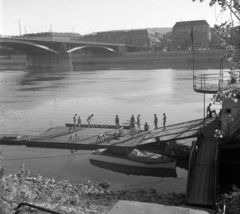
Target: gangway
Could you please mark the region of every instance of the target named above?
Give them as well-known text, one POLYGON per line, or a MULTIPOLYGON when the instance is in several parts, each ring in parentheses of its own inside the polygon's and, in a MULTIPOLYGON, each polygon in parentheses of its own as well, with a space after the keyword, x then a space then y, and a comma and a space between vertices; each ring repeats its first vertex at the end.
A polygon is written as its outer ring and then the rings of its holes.
POLYGON ((199 138, 196 142, 193 143, 191 151, 189 160, 188 173, 187 185, 186 190, 186 200, 187 204, 195 206, 200 206, 211 207, 215 206, 217 201, 218 171, 218 140, 214 136, 215 130, 220 128, 220 121, 214 118, 206 121, 206 125, 203 129, 203 137, 199 138))

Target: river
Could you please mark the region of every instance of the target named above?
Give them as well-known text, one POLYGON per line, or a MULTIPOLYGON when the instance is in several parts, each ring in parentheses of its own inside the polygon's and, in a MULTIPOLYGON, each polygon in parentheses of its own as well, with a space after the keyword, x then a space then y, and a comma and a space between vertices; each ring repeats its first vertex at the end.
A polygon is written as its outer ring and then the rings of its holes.
MULTIPOLYGON (((113 68, 109 70, 77 71, 52 71, 0 70, 0 134, 22 134, 37 135, 52 127, 71 123, 74 114, 80 115, 84 124, 89 114, 94 114, 93 123, 98 124, 114 124, 115 114, 119 115, 120 123, 124 123, 133 115, 141 114, 142 122, 148 122, 153 129, 153 115, 157 114, 161 127, 163 113, 166 113, 168 125, 201 118, 203 117, 203 94, 193 92, 192 70, 157 69, 139 70, 123 70, 119 68, 113 68)), ((21 146, 1 146, 0 150, 4 153, 0 164, 6 167, 8 173, 17 172, 23 163, 33 173, 40 173, 45 176, 61 180, 67 179, 75 183, 87 180, 98 182, 104 180, 108 180, 112 188, 154 188, 163 192, 185 192, 187 172, 185 169, 177 167, 177 178, 166 177, 162 178, 156 177, 127 175, 96 167, 90 164, 87 157, 91 151, 78 151, 72 154, 67 150, 28 148, 21 146)), ((195 74, 206 73, 215 73, 219 70, 196 70, 195 74)), ((206 95, 206 104, 210 101, 210 95, 206 95)))

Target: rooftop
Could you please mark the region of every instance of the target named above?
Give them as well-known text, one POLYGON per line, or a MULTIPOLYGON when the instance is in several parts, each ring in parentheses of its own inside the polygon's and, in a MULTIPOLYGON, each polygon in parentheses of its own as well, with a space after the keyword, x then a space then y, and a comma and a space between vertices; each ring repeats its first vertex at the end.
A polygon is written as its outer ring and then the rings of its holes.
POLYGON ((175 27, 189 26, 200 25, 208 25, 209 26, 208 22, 205 20, 197 20, 195 21, 190 21, 176 22, 174 26, 175 27))

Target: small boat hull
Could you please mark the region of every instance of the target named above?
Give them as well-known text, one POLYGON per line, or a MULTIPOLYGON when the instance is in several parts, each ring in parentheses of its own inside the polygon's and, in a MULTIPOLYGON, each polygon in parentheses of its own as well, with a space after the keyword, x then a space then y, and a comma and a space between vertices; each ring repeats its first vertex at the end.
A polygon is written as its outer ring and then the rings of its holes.
POLYGON ((176 160, 158 154, 140 150, 135 149, 119 148, 109 148, 107 149, 99 149, 94 151, 89 157, 90 163, 95 166, 102 168, 111 170, 117 172, 123 173, 129 175, 142 175, 146 176, 169 177, 177 177, 176 168, 176 160))
POLYGON ((89 157, 90 160, 92 160, 105 163, 111 163, 117 165, 121 165, 131 167, 143 168, 150 169, 159 169, 157 168, 166 169, 172 169, 176 167, 176 161, 174 160, 170 161, 166 161, 153 163, 152 164, 135 161, 127 159, 115 157, 102 155, 100 154, 91 154, 89 157))
POLYGON ((128 175, 148 176, 161 177, 166 177, 177 178, 177 173, 175 168, 148 168, 140 167, 128 166, 120 164, 113 163, 100 161, 98 160, 90 159, 90 163, 94 166, 105 169, 110 170, 116 172, 122 173, 128 175))

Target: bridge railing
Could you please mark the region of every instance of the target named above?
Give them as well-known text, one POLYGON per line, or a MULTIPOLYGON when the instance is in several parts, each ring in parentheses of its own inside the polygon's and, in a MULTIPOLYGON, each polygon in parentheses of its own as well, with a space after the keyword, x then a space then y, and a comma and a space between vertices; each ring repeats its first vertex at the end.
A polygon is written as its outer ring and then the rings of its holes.
POLYGON ((35 40, 48 41, 61 42, 65 42, 87 44, 93 44, 110 45, 125 46, 126 44, 115 43, 111 43, 92 41, 78 40, 75 38, 70 38, 52 37, 38 37, 20 36, 16 36, 6 35, 0 34, 0 38, 8 38, 22 40, 30 40, 37 41, 35 40))

